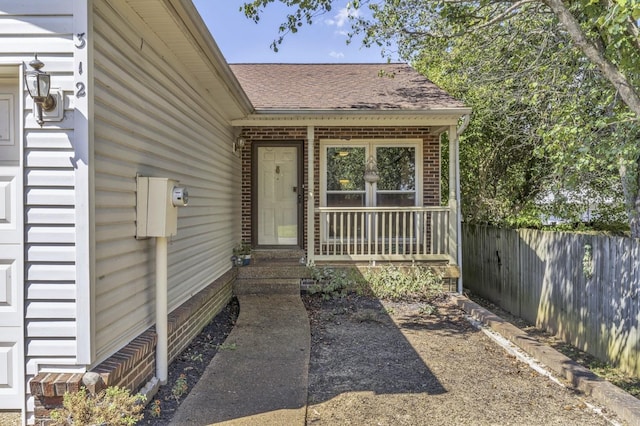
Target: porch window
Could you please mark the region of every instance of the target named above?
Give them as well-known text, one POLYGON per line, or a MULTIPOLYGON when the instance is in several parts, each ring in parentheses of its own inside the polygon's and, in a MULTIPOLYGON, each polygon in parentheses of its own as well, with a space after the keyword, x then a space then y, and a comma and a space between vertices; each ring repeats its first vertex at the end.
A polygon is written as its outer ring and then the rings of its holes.
POLYGON ((337 207, 362 207, 366 206, 366 192, 364 176, 366 153, 364 147, 328 147, 326 154, 327 161, 326 186, 326 205, 337 207))
MULTIPOLYGON (((415 260, 430 259, 440 261, 450 261, 450 221, 452 208, 444 206, 423 206, 423 151, 422 140, 416 139, 395 140, 325 140, 320 142, 320 188, 318 214, 320 232, 316 258, 324 260, 337 259, 366 261, 379 260, 415 260)), ((430 175, 428 179, 439 179, 439 176, 430 175)))
POLYGON ((417 142, 386 142, 350 141, 349 145, 343 144, 327 144, 322 146, 321 175, 323 190, 321 205, 325 207, 344 209, 341 213, 332 216, 324 228, 325 238, 332 239, 348 237, 353 242, 367 240, 380 241, 414 235, 419 222, 409 213, 401 213, 403 209, 396 209, 386 212, 369 212, 361 208, 403 208, 419 206, 421 198, 419 195, 420 179, 419 163, 417 159, 421 158, 421 145, 417 142), (366 164, 371 157, 377 163, 379 180, 375 183, 367 183, 364 178, 366 164), (352 208, 361 210, 348 210, 352 208))
POLYGON ((377 163, 380 179, 377 183, 375 189, 375 205, 381 207, 412 206, 416 205, 416 147, 375 147, 375 159, 377 163))
POLYGON ((418 160, 422 155, 419 143, 365 142, 352 142, 348 145, 326 144, 323 148, 322 168, 321 166, 323 190, 322 206, 329 207, 407 207, 420 205, 419 189, 420 185, 418 160), (370 157, 377 163, 379 178, 377 183, 367 184, 364 179, 365 166, 370 157))

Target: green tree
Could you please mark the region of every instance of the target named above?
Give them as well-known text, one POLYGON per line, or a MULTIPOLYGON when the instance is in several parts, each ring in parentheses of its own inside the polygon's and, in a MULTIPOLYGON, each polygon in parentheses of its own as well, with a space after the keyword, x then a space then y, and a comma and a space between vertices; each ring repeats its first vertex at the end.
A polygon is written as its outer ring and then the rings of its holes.
MULTIPOLYGON (((463 214, 468 221, 483 221, 512 224, 531 224, 543 213, 578 220, 580 214, 596 204, 622 203, 619 179, 602 156, 585 155, 582 147, 594 142, 571 130, 590 129, 587 124, 600 114, 599 108, 612 90, 590 63, 581 59, 580 53, 561 32, 555 29, 556 23, 551 14, 531 13, 527 19, 517 16, 510 19, 507 25, 490 28, 461 37, 435 42, 414 58, 414 66, 451 93, 473 107, 475 115, 461 139, 463 214), (567 189, 579 188, 580 198, 566 199, 567 189), (554 195, 555 203, 544 203, 547 211, 541 211, 541 199, 554 195), (569 161, 569 157, 580 157, 582 162, 569 161)), ((598 143, 603 147, 618 140, 600 134, 598 143)))

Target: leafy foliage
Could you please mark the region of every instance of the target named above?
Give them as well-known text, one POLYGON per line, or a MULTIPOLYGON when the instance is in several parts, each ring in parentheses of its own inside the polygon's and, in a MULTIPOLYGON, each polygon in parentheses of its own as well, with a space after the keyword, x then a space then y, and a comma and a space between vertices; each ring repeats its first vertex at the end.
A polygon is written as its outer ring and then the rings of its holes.
MULTIPOLYGON (((617 138, 595 140, 591 135, 589 120, 600 115, 602 100, 608 93, 606 84, 590 64, 582 60, 579 53, 555 27, 557 23, 547 14, 538 14, 535 19, 524 20, 515 16, 505 28, 499 27, 437 44, 440 49, 424 49, 414 64, 438 84, 473 107, 474 115, 469 127, 461 137, 461 156, 463 213, 467 221, 488 222, 511 225, 540 226, 541 215, 562 217, 572 221, 580 221, 580 214, 590 209, 611 212, 611 207, 622 203, 619 179, 608 155, 585 155, 585 145, 590 144, 611 154, 610 146, 620 142, 617 138), (546 31, 534 31, 543 27, 546 31)), ((620 219, 620 212, 604 219, 620 219)))
POLYGON ((416 264, 408 265, 398 265, 392 264, 368 267, 362 274, 355 268, 345 268, 326 266, 319 267, 314 264, 308 265, 312 278, 316 283, 309 288, 309 294, 320 294, 326 300, 346 297, 349 293, 369 294, 380 299, 398 301, 414 301, 429 302, 444 293, 443 281, 442 276, 428 267, 416 264))
POLYGON ((309 294, 319 294, 326 300, 345 297, 351 292, 361 292, 363 282, 356 269, 325 266, 319 267, 312 263, 307 266, 311 272, 311 276, 315 283, 308 290, 309 294))
POLYGON ((392 264, 376 267, 369 267, 364 274, 365 279, 369 288, 373 295, 381 299, 397 301, 420 301, 427 302, 432 300, 444 293, 442 277, 431 269, 432 268, 414 264, 410 266, 400 266, 392 264))

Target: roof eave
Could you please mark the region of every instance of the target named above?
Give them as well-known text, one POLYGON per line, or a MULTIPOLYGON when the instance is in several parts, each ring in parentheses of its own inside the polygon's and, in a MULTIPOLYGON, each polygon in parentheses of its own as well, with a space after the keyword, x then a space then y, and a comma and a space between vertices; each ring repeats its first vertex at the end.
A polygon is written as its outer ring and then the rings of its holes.
POLYGON ((302 126, 314 125, 323 126, 375 126, 379 127, 396 126, 440 126, 457 125, 461 117, 471 113, 471 108, 463 107, 453 107, 449 108, 438 108, 426 110, 381 110, 373 111, 351 110, 347 111, 335 110, 259 110, 241 119, 231 121, 234 127, 264 126, 302 126))
POLYGON ((176 16, 180 18, 185 25, 185 29, 190 32, 191 37, 200 49, 203 55, 207 58, 207 62, 211 70, 225 83, 230 95, 234 98, 239 108, 246 113, 250 113, 254 111, 254 107, 234 74, 231 70, 227 62, 210 32, 191 0, 164 0, 170 5, 176 16))

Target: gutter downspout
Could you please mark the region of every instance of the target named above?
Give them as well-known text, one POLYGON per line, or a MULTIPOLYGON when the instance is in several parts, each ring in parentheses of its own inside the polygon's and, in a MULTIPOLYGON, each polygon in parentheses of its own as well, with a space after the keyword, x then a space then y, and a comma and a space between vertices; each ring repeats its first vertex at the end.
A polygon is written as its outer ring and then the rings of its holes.
POLYGON ((462 295, 463 291, 462 257, 462 251, 461 216, 460 181, 460 173, 459 150, 459 137, 467 128, 470 122, 470 114, 463 115, 463 121, 458 128, 456 132, 456 160, 458 164, 456 178, 456 201, 458 205, 457 208, 457 245, 458 265, 460 269, 460 276, 458 280, 458 293, 462 295))

